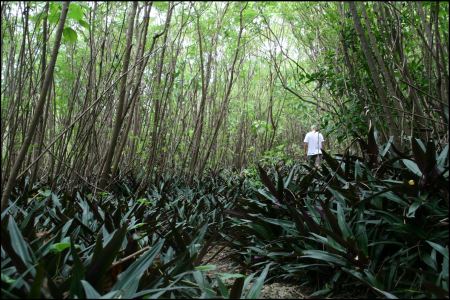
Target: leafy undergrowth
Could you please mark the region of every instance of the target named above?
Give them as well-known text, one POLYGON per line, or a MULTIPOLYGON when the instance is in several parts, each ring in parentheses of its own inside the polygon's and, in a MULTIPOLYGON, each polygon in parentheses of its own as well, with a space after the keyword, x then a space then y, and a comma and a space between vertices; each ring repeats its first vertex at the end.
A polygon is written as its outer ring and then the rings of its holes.
POLYGON ((15 191, 15 198, 1 217, 2 296, 10 298, 42 297, 54 298, 259 298, 263 284, 282 282, 315 287, 308 297, 332 297, 349 290, 359 290, 367 297, 396 298, 446 297, 448 293, 448 145, 439 151, 433 142, 426 143, 413 139, 411 153, 400 153, 389 144, 377 146, 371 132, 367 143, 359 140, 366 157, 324 155, 325 160, 321 167, 313 169, 300 163, 290 167, 258 167, 259 178, 245 173, 238 174, 225 170, 217 174, 195 179, 191 185, 176 177, 163 177, 138 198, 135 194, 137 187, 130 179, 116 184, 113 192, 95 192, 86 187, 71 193, 59 190, 51 191, 44 186, 37 186, 15 191), (226 272, 209 263, 208 255, 221 244, 230 249, 230 259, 237 263, 235 272, 226 272))

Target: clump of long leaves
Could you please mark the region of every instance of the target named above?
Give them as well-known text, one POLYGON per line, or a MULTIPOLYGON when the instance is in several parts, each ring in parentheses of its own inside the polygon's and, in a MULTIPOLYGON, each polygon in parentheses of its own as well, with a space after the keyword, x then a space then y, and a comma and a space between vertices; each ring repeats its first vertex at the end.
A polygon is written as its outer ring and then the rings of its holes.
POLYGON ((15 200, 2 214, 1 270, 2 296, 10 298, 204 298, 254 298, 258 296, 270 266, 266 266, 259 276, 253 274, 224 274, 212 278, 205 272, 215 267, 210 265, 201 265, 202 259, 224 226, 224 211, 231 206, 240 194, 240 183, 238 177, 222 174, 209 179, 196 179, 191 187, 175 177, 163 177, 141 197, 135 197, 136 188, 131 181, 118 182, 113 188, 114 192, 103 192, 95 193, 87 188, 82 189, 71 194, 65 191, 50 191, 43 186, 27 187, 23 191, 15 190, 15 200), (237 278, 230 287, 224 283, 225 278, 237 278))
POLYGON ((412 138, 411 153, 400 153, 390 142, 378 147, 371 129, 367 142, 359 139, 365 157, 345 155, 333 157, 324 152, 325 163, 316 170, 304 165, 266 170, 259 166, 260 183, 226 170, 200 178, 195 178, 190 185, 178 177, 163 176, 141 195, 135 195, 137 187, 132 178, 115 184, 110 192, 96 192, 85 186, 73 191, 48 189, 41 184, 30 188, 24 178, 22 188, 14 191, 14 200, 1 215, 2 294, 10 298, 42 297, 49 298, 202 298, 257 298, 267 275, 270 280, 289 280, 317 285, 317 291, 310 296, 328 296, 349 286, 363 291, 366 296, 399 297, 445 297, 448 293, 448 146, 438 150, 433 142, 425 143, 412 138), (210 276, 207 271, 214 269, 214 265, 201 265, 202 259, 213 244, 224 241, 237 250, 237 259, 241 262, 242 274, 225 274, 210 276), (224 283, 227 278, 235 278, 233 285, 224 283))
POLYGON ((288 171, 273 168, 268 171, 259 166, 260 178, 266 187, 254 190, 253 195, 239 198, 235 206, 227 211, 233 229, 223 235, 235 249, 239 250, 243 264, 250 269, 272 262, 271 280, 293 280, 317 285, 317 291, 310 296, 327 296, 358 287, 367 296, 394 298, 448 297, 449 236, 448 223, 449 200, 448 193, 448 144, 438 152, 434 141, 425 143, 413 137, 411 153, 402 153, 395 149, 391 141, 381 146, 377 145, 371 128, 368 141, 359 140, 365 157, 345 155, 332 157, 324 151, 325 163, 319 168, 312 169, 305 165, 296 165, 288 171))

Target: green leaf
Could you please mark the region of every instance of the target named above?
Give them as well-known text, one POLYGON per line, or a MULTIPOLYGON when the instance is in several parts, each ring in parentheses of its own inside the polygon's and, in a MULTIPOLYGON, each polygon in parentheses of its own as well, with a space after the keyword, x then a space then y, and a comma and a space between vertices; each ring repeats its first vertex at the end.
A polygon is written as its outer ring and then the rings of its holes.
POLYGON ((379 289, 375 287, 372 287, 373 289, 382 294, 382 295, 386 297, 386 299, 398 299, 398 297, 390 293, 379 289))
POLYGON ((228 299, 229 297, 229 291, 227 287, 225 285, 221 279, 221 278, 218 277, 217 279, 218 287, 222 297, 225 299, 228 299))
POLYGON ((252 286, 246 296, 247 299, 256 299, 258 298, 260 293, 266 277, 272 263, 269 263, 264 269, 261 274, 252 286))
POLYGON ((402 159, 402 161, 409 170, 415 174, 420 177, 422 176, 422 173, 418 166, 414 161, 407 159, 402 159))
POLYGON ((431 253, 431 255, 425 254, 424 254, 422 258, 425 263, 435 271, 437 271, 436 253, 437 252, 433 249, 431 253))
POLYGON ((205 280, 205 279, 201 272, 197 271, 194 271, 192 274, 195 280, 199 287, 202 291, 202 296, 201 298, 205 298, 203 296, 208 296, 206 297, 211 298, 215 296, 214 290, 212 289, 207 280, 205 280))
POLYGON ((85 273, 85 268, 76 250, 76 247, 71 242, 71 253, 74 263, 74 264, 71 271, 72 275, 71 276, 70 283, 69 298, 75 298, 75 296, 80 299, 83 297, 82 290, 83 292, 83 286, 81 282, 81 281, 84 277, 85 273))
POLYGON ((287 179, 285 180, 284 185, 285 188, 288 188, 290 183, 291 183, 295 170, 296 172, 297 167, 296 165, 292 167, 289 174, 287 179))
POLYGON ((437 166, 443 168, 445 167, 445 163, 448 158, 449 145, 447 144, 439 155, 436 160, 437 162, 437 166))
POLYGON ((153 4, 154 7, 160 11, 166 11, 168 9, 169 5, 168 1, 155 1, 153 4))
POLYGON ((82 19, 83 17, 83 11, 80 5, 79 5, 75 3, 71 3, 69 6, 69 9, 67 15, 68 18, 73 19, 78 21, 82 19))
POLYGON ((329 253, 325 251, 317 250, 307 250, 303 251, 304 255, 300 257, 307 257, 312 258, 330 263, 339 265, 343 266, 347 265, 347 262, 341 257, 337 255, 329 253))
POLYGON ((85 21, 81 19, 77 21, 79 22, 78 23, 83 27, 87 29, 89 29, 89 23, 88 23, 85 21))
POLYGON ((321 289, 317 291, 316 291, 308 296, 308 298, 313 298, 321 296, 325 296, 329 294, 334 290, 330 288, 323 288, 325 289, 321 289))
POLYGON ((408 210, 406 217, 411 218, 415 217, 415 213, 417 209, 421 206, 421 203, 416 201, 417 202, 412 203, 408 210))
POLYGON ((202 271, 207 271, 216 270, 217 268, 217 266, 215 265, 200 265, 202 266, 197 266, 196 265, 195 270, 202 271))
POLYGON ((391 191, 388 191, 381 195, 381 197, 388 199, 401 205, 405 207, 409 206, 407 205, 409 204, 401 199, 401 198, 391 191))
POLYGON ((10 235, 10 239, 11 241, 12 247, 16 253, 27 267, 31 267, 33 261, 30 254, 28 247, 28 245, 24 239, 13 217, 11 215, 9 218, 8 227, 8 231, 10 235))
POLYGON ((104 249, 102 246, 99 236, 96 244, 93 257, 91 263, 87 269, 86 275, 86 279, 96 287, 100 280, 111 265, 119 250, 122 244, 126 234, 127 230, 127 226, 125 225, 114 233, 108 242, 104 249))
POLYGON ((386 145, 381 154, 381 157, 384 157, 388 151, 391 145, 393 140, 393 136, 392 135, 386 145))
POLYGON ((42 287, 45 276, 45 270, 44 260, 43 262, 42 259, 37 268, 36 276, 35 277, 30 291, 29 298, 39 298, 41 293, 40 291, 42 287))
POLYGON ((363 172, 362 174, 362 169, 361 164, 358 159, 357 161, 356 159, 355 164, 355 181, 357 181, 360 177, 361 179, 363 172))
POLYGON ((338 224, 341 231, 345 240, 346 240, 353 235, 350 228, 345 220, 345 214, 339 202, 337 202, 337 214, 338 224))
POLYGON ((270 178, 267 174, 265 170, 259 165, 257 165, 260 177, 261 180, 268 189, 272 195, 273 195, 279 200, 280 200, 280 196, 279 196, 277 191, 270 178))
POLYGON ((236 274, 228 273, 218 273, 218 276, 219 274, 221 280, 224 281, 228 279, 235 278, 241 278, 245 277, 245 275, 237 273, 236 274))
POLYGON ((147 223, 138 223, 134 225, 129 228, 128 229, 128 230, 132 230, 143 226, 147 223))
POLYGON ((345 253, 346 251, 346 249, 338 243, 331 238, 330 236, 324 237, 319 235, 315 233, 311 233, 311 235, 314 237, 309 237, 307 238, 327 245, 335 249, 340 252, 345 253))
POLYGON ((65 27, 63 31, 63 35, 64 37, 68 42, 72 43, 76 42, 77 38, 77 34, 73 29, 69 27, 65 27))
POLYGON ((60 3, 52 2, 50 2, 49 13, 48 19, 50 23, 54 24, 58 23, 61 13, 61 11, 62 7, 60 3))
POLYGON ((437 251, 443 255, 446 259, 449 259, 449 249, 447 248, 445 248, 438 244, 430 241, 426 241, 427 243, 437 251))
POLYGON ((86 296, 87 299, 99 299, 101 296, 90 283, 84 280, 81 280, 82 285, 84 289, 86 296))
POLYGON ((118 290, 120 289, 127 292, 123 295, 126 297, 136 292, 133 288, 137 288, 137 285, 133 286, 134 283, 138 283, 143 274, 145 270, 147 270, 152 263, 155 257, 159 254, 162 247, 164 243, 164 240, 161 240, 148 251, 138 259, 123 272, 119 274, 118 279, 114 286, 113 286, 112 290, 118 290))
POLYGON ((70 247, 70 242, 58 242, 60 243, 56 243, 52 245, 51 244, 50 251, 57 253, 59 253, 70 247))
POLYGON ((356 237, 359 248, 362 249, 363 252, 367 257, 368 253, 368 240, 366 228, 366 225, 363 212, 360 212, 359 218, 360 220, 357 225, 356 229, 357 233, 356 237))
POLYGON ((48 189, 44 191, 40 190, 37 192, 45 198, 49 197, 51 194, 51 190, 48 189))
POLYGON ((3 273, 1 273, 1 279, 4 283, 11 284, 15 282, 16 280, 3 273))

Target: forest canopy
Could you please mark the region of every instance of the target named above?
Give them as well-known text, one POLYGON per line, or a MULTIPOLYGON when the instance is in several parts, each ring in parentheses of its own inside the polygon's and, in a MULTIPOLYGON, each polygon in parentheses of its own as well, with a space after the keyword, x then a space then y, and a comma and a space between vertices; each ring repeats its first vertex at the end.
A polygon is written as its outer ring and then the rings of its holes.
POLYGON ((387 141, 392 135, 400 149, 411 136, 436 139, 441 143, 448 139, 448 2, 374 2, 362 3, 340 2, 154 2, 132 4, 123 2, 73 2, 69 4, 59 45, 55 45, 62 4, 58 2, 4 2, 2 6, 2 82, 1 86, 2 184, 9 178, 16 157, 27 136, 32 136, 16 176, 31 172, 31 182, 42 176, 53 182, 57 179, 78 181, 82 178, 131 173, 179 172, 201 173, 207 168, 230 166, 240 169, 263 158, 297 159, 302 156, 303 137, 311 124, 318 124, 333 150, 344 150, 351 139, 366 134, 370 121, 375 125, 381 141, 387 141), (55 46, 59 46, 46 90, 42 89, 55 46), (31 122, 35 112, 40 112, 36 124, 31 122))

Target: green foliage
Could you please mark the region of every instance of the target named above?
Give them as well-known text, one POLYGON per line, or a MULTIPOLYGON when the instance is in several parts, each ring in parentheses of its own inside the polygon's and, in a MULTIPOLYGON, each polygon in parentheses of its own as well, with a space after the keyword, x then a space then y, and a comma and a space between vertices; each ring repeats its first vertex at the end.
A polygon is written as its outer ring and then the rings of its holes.
POLYGON ((181 298, 212 297, 257 298, 264 282, 276 280, 293 280, 316 285, 315 295, 331 295, 347 284, 368 289, 369 295, 385 297, 440 297, 448 292, 448 228, 444 224, 448 214, 448 145, 438 153, 433 142, 424 143, 414 139, 411 155, 396 156, 389 144, 377 146, 372 127, 368 139, 360 143, 364 157, 345 155, 332 157, 324 151, 324 162, 320 168, 312 169, 307 165, 280 165, 267 171, 262 167, 246 169, 238 175, 226 170, 197 179, 189 186, 179 177, 162 176, 140 197, 135 196, 137 185, 133 178, 117 183, 112 193, 104 192, 94 194, 88 189, 72 194, 37 186, 17 196, 17 200, 2 216, 2 292, 14 297, 39 296, 56 297, 68 292, 79 297, 108 297, 112 298, 157 297, 181 298), (243 273, 209 275, 217 266, 200 263, 210 244, 220 240, 228 243, 239 252, 236 258, 247 271, 243 273), (140 254, 128 261, 120 260, 141 249, 140 254), (235 280, 232 285, 225 284, 224 280, 235 280), (258 171, 261 183, 255 182, 258 171))
POLYGON ((63 34, 64 40, 68 41, 70 43, 75 43, 77 39, 77 35, 76 31, 69 27, 65 27, 63 31, 63 34))
POLYGON ((166 1, 155 1, 152 5, 160 11, 166 11, 169 7, 169 3, 166 1))
MULTIPOLYGON (((371 297, 442 297, 448 293, 448 147, 412 138, 410 152, 400 153, 391 140, 378 146, 374 128, 366 125, 371 118, 381 130, 386 122, 361 44, 346 3, 282 3, 276 2, 230 3, 219 29, 218 17, 227 3, 177 2, 167 31, 156 40, 152 39, 165 28, 164 20, 171 2, 153 2, 144 55, 150 55, 150 45, 156 41, 139 86, 135 86, 141 61, 128 75, 126 96, 129 101, 124 117, 133 132, 125 145, 119 168, 131 166, 137 178, 122 178, 102 193, 76 181, 88 165, 88 177, 99 171, 99 156, 111 132, 109 121, 118 96, 126 42, 127 3, 98 3, 95 9, 83 2, 71 2, 47 103, 43 146, 56 137, 87 108, 93 105, 74 126, 41 158, 37 178, 43 178, 58 170, 69 176, 56 184, 60 189, 52 190, 44 182, 31 184, 26 176, 14 190, 10 207, 2 215, 2 294, 12 298, 145 298, 258 297, 264 281, 285 280, 314 284, 317 290, 310 296, 331 296, 344 285, 370 290, 371 297), (293 163, 296 155, 303 155, 301 137, 312 122, 319 123, 324 134, 340 146, 357 137, 363 157, 346 154, 333 156, 325 152, 321 169, 293 163), (216 267, 200 262, 211 244, 219 241, 232 245, 244 270, 237 274, 208 275, 216 267), (213 152, 206 164, 214 169, 197 178, 189 168, 194 136, 201 131, 198 160, 202 160, 211 141, 213 152), (137 186, 146 175, 154 180, 149 188, 137 195, 137 186), (244 4, 241 48, 236 50, 240 12, 244 4), (235 160, 240 172, 216 169, 235 160), (210 139, 218 120, 222 121, 215 145, 210 139), (234 80, 227 103, 225 100, 231 73, 234 80), (203 116, 199 110, 201 97, 207 95, 203 116), (209 75, 207 91, 202 90, 202 78, 209 75), (229 69, 237 52, 236 70, 229 69), (285 84, 304 99, 286 90, 285 84), (199 48, 199 35, 202 42, 203 54, 199 48), (360 139, 368 132, 368 140, 360 139), (53 161, 54 154, 62 161, 53 161)), ((398 115, 397 121, 412 120, 431 126, 448 120, 448 109, 440 94, 448 72, 444 38, 439 42, 444 46, 439 53, 437 36, 448 37, 448 3, 422 2, 425 22, 420 18, 416 3, 363 3, 371 25, 362 29, 371 29, 381 56, 393 77, 395 95, 389 95, 390 104, 399 103, 405 115, 398 115), (432 30, 432 51, 427 53, 426 28, 432 30), (425 116, 412 119, 421 110, 412 99, 416 91, 425 116)), ((2 126, 7 149, 2 156, 2 167, 17 154, 42 83, 44 3, 29 2, 30 21, 26 33, 22 3, 5 3, 2 22, 2 126)), ((47 52, 47 64, 53 46, 55 29, 61 15, 61 3, 49 1, 47 52)), ((132 41, 131 64, 136 63, 143 29, 141 2, 132 41)), ((40 144, 33 142, 24 161, 32 161, 40 144)), ((379 77, 385 87, 388 78, 379 77)), ((449 138, 446 132, 440 142, 449 138)))
POLYGON ((59 3, 54 2, 50 2, 49 10, 49 14, 48 19, 51 24, 55 24, 58 23, 61 13, 62 5, 59 3))
POLYGON ((140 198, 132 196, 137 187, 132 180, 118 183, 114 193, 101 192, 96 195, 87 189, 72 194, 62 191, 51 191, 45 187, 37 186, 19 196, 18 200, 2 216, 2 292, 13 297, 59 297, 68 293, 72 296, 92 298, 127 298, 142 297, 197 298, 203 295, 228 298, 232 291, 248 298, 257 297, 268 271, 267 267, 257 279, 254 274, 224 274, 213 278, 204 271, 212 270, 215 266, 201 265, 200 262, 211 242, 219 238, 218 233, 227 228, 224 210, 232 206, 241 192, 242 179, 225 171, 214 177, 209 176, 209 181, 198 178, 191 187, 178 178, 163 177, 140 198), (246 280, 244 285, 227 286, 223 283, 224 279, 246 280), (124 258, 134 253, 140 249, 145 250, 131 260, 120 262, 124 258), (37 196, 41 197, 41 201, 32 201, 37 196))
POLYGON ((448 227, 444 226, 448 213, 448 161, 436 158, 447 156, 448 146, 437 154, 432 141, 421 147, 419 141, 413 142, 414 153, 406 166, 399 162, 403 159, 390 150, 389 144, 379 148, 374 142, 372 129, 368 141, 361 144, 366 158, 345 155, 333 158, 324 152, 325 163, 308 173, 301 172, 309 166, 295 166, 291 169, 283 168, 277 170, 269 169, 270 174, 260 167, 260 177, 266 188, 258 189, 253 197, 242 198, 229 214, 234 218, 234 231, 225 236, 239 253, 249 268, 258 268, 261 264, 274 263, 271 275, 280 280, 293 280, 299 278, 312 284, 317 284, 317 292, 313 295, 340 293, 343 285, 366 287, 373 296, 396 298, 424 297, 439 298, 448 293, 448 227), (318 283, 316 275, 321 275, 318 283))
POLYGON ((78 21, 82 21, 83 17, 83 11, 82 7, 78 4, 74 3, 71 3, 69 6, 67 17, 78 21))

